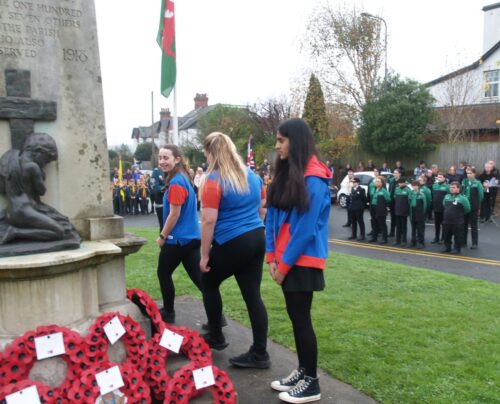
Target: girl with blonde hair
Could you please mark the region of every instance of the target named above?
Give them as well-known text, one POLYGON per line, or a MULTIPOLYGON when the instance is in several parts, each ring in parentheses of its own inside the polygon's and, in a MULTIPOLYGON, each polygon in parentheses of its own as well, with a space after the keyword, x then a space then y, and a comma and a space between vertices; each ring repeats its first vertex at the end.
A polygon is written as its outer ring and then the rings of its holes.
POLYGON ((202 209, 201 242, 201 255, 200 268, 202 272, 202 290, 209 332, 203 336, 212 349, 223 350, 228 344, 222 332, 221 316, 222 312, 222 301, 219 289, 221 282, 234 275, 246 304, 253 332, 253 343, 248 352, 229 360, 232 365, 239 367, 268 368, 270 363, 266 345, 268 324, 267 312, 261 297, 260 288, 265 250, 265 240, 263 219, 266 211, 264 207, 266 195, 262 180, 254 172, 247 168, 238 154, 235 145, 226 134, 215 132, 207 136, 204 142, 204 153, 208 163, 206 178, 201 189, 202 209))

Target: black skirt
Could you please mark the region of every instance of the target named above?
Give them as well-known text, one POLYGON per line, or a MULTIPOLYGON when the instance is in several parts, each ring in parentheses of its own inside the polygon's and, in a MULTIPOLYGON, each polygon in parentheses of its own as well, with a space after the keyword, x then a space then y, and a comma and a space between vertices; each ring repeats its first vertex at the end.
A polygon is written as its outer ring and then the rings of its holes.
POLYGON ((286 292, 301 292, 322 291, 325 287, 325 283, 323 270, 316 268, 297 266, 293 266, 288 273, 282 285, 283 291, 286 292))

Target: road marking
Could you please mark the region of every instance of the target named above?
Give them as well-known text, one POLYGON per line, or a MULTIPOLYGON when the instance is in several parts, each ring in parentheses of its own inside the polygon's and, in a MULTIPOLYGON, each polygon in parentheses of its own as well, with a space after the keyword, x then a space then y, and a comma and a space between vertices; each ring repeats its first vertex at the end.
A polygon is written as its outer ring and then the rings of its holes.
POLYGON ((426 257, 431 257, 450 260, 481 264, 483 265, 500 266, 500 261, 496 260, 487 259, 462 256, 457 256, 444 253, 438 253, 420 250, 412 250, 403 248, 393 247, 386 245, 376 245, 359 242, 353 242, 337 239, 329 239, 329 243, 353 247, 363 248, 381 251, 388 251, 403 254, 414 255, 426 257))

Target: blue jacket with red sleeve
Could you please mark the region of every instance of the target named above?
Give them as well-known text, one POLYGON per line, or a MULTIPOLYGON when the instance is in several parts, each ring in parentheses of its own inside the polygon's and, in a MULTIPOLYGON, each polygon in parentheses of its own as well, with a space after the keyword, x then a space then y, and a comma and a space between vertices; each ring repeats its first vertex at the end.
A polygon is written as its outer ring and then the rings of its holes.
POLYGON ((331 202, 328 184, 332 176, 330 170, 314 156, 309 162, 304 175, 306 188, 309 199, 309 207, 307 211, 300 212, 295 209, 288 211, 281 210, 273 207, 269 207, 266 220, 266 263, 276 261, 278 265, 278 271, 286 275, 294 265, 325 269, 328 252, 328 227, 331 202))

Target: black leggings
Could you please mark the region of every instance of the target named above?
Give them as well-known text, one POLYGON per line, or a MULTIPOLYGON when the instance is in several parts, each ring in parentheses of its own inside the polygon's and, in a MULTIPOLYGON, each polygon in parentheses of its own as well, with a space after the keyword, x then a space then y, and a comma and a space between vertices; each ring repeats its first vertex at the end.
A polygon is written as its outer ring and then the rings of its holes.
POLYGON ((305 375, 315 378, 317 377, 317 342, 315 333, 313 328, 311 316, 311 309, 313 297, 313 292, 284 292, 287 311, 290 319, 292 323, 297 353, 298 354, 299 366, 305 368, 305 375))
POLYGON ((265 237, 263 228, 259 228, 243 234, 221 245, 214 242, 210 251, 209 263, 210 271, 201 275, 204 304, 208 320, 210 331, 214 336, 219 336, 223 333, 221 328, 222 300, 219 288, 222 282, 231 276, 234 275, 246 305, 252 327, 253 337, 253 345, 252 350, 262 355, 266 352, 268 324, 267 312, 261 297, 260 289, 265 251, 265 237))
POLYGON ((201 290, 201 274, 199 265, 200 261, 200 240, 192 240, 191 242, 183 246, 178 245, 166 244, 161 248, 158 263, 157 273, 160 285, 163 301, 164 308, 166 312, 174 312, 175 287, 172 278, 172 274, 181 262, 189 276, 195 285, 201 290))

